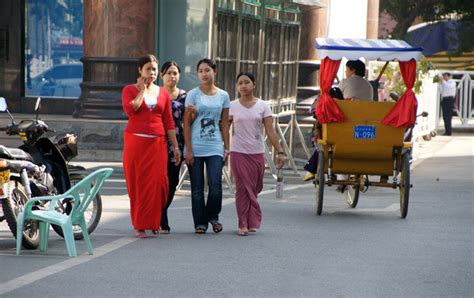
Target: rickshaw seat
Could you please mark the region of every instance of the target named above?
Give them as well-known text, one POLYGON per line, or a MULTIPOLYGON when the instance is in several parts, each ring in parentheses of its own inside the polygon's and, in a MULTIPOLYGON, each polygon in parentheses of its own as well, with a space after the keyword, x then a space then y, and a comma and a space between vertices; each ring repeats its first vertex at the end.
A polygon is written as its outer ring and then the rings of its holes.
POLYGON ((394 147, 403 147, 403 142, 404 128, 395 128, 382 124, 381 120, 391 109, 396 104, 391 102, 357 101, 336 100, 337 104, 346 117, 346 122, 322 124, 322 143, 324 144, 325 158, 327 160, 329 145, 333 150, 333 160, 332 167, 333 173, 344 174, 359 174, 382 175, 389 175, 393 173, 393 151, 394 147), (355 126, 367 126, 375 128, 375 135, 371 138, 355 138, 355 126))

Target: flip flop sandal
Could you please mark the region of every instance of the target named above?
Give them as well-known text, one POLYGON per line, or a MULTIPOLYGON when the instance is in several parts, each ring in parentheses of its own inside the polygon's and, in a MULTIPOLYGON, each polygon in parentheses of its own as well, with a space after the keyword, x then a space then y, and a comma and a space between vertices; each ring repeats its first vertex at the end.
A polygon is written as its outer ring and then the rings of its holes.
POLYGON ((216 233, 218 233, 222 231, 223 229, 223 227, 221 223, 215 223, 213 224, 212 225, 213 231, 216 233))
POLYGON ((161 234, 170 234, 170 229, 160 229, 159 232, 161 234))
POLYGON ((195 228, 195 233, 198 234, 204 234, 206 233, 206 229, 205 229, 201 227, 197 227, 199 228, 195 228))
POLYGON ((157 235, 161 233, 160 230, 152 230, 152 233, 155 235, 157 235))
POLYGON ((248 232, 254 233, 257 232, 257 229, 251 228, 250 229, 249 227, 248 232))
POLYGON ((148 238, 148 237, 145 232, 137 232, 136 237, 140 239, 143 239, 148 238))
POLYGON ((240 236, 248 236, 249 235, 248 231, 242 231, 240 230, 236 233, 240 236))

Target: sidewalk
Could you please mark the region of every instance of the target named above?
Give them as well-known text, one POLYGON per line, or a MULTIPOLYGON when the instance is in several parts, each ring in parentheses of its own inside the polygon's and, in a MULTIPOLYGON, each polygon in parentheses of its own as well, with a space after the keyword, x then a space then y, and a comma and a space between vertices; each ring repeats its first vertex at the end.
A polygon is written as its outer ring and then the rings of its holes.
MULTIPOLYGON (((433 138, 429 141, 421 140, 415 145, 413 155, 414 160, 411 167, 416 167, 426 159, 431 157, 444 147, 448 143, 457 136, 466 135, 474 135, 470 133, 463 133, 455 132, 453 136, 443 136, 439 135, 433 138)), ((113 176, 118 177, 123 177, 124 174, 122 162, 105 162, 83 161, 77 161, 73 160, 72 163, 85 167, 89 172, 100 168, 109 167, 113 168, 114 170, 113 176)), ((305 184, 311 182, 304 182, 302 178, 306 172, 301 165, 299 168, 299 176, 295 175, 292 170, 285 170, 285 183, 290 184, 305 184)), ((265 183, 275 184, 274 180, 269 171, 267 169, 265 176, 265 183)))

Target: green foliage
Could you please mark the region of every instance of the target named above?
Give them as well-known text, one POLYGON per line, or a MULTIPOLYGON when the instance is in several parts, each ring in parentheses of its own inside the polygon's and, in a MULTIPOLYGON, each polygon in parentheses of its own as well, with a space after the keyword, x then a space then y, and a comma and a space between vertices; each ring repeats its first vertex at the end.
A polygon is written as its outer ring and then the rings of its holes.
MULTIPOLYGON (((384 84, 388 84, 389 88, 388 92, 395 92, 399 97, 405 92, 406 88, 404 84, 403 80, 400 74, 399 63, 390 63, 385 70, 384 73, 386 79, 384 84)), ((433 70, 433 65, 425 58, 424 58, 417 62, 416 75, 416 79, 413 90, 414 90, 415 94, 419 94, 421 92, 422 84, 422 80, 428 73, 432 68, 433 70)), ((383 67, 375 68, 375 76, 379 75, 383 67)))

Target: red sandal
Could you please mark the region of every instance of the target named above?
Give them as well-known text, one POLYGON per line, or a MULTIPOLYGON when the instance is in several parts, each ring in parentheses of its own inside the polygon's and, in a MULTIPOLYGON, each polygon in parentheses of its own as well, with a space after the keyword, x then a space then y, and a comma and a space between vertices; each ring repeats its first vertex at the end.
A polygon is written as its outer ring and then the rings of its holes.
POLYGON ((148 238, 148 237, 145 232, 144 230, 138 230, 136 236, 137 238, 141 239, 148 238))

